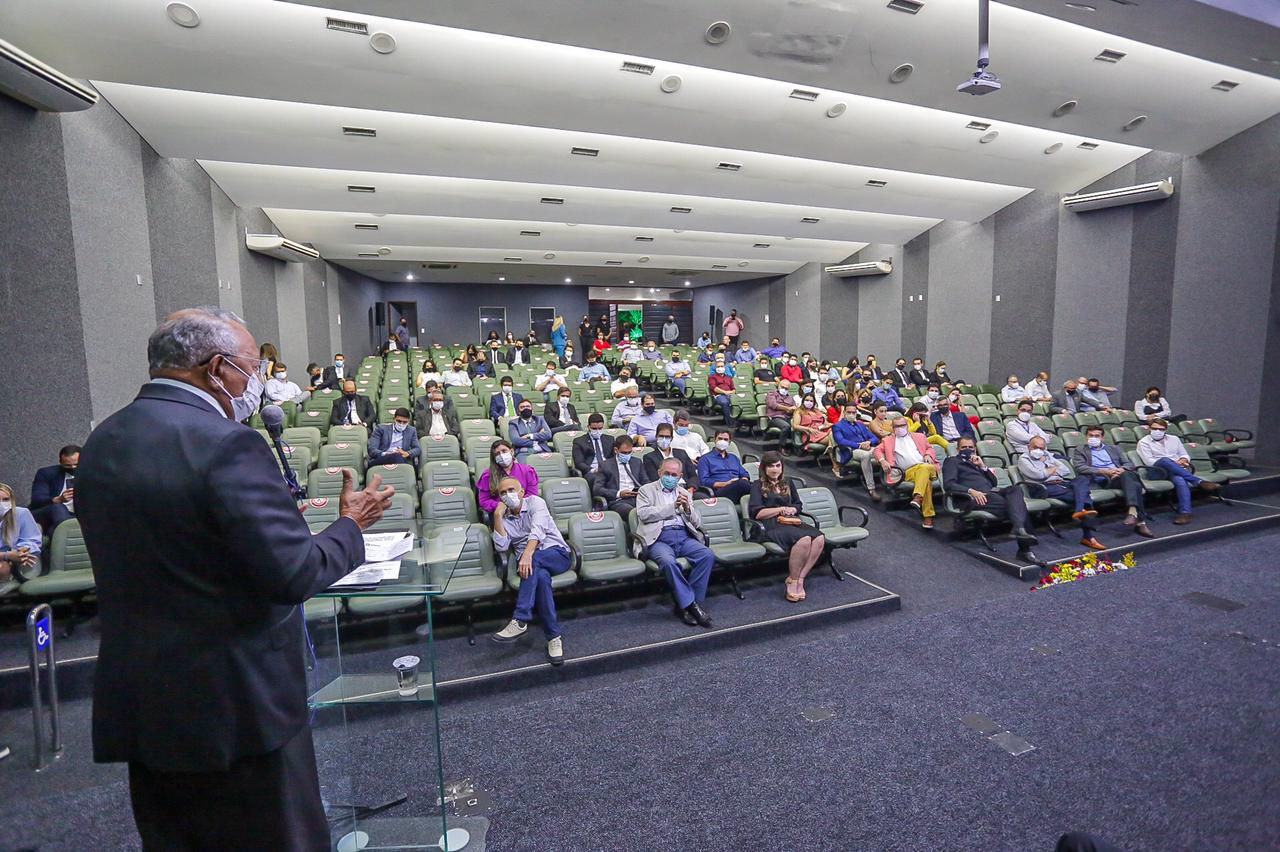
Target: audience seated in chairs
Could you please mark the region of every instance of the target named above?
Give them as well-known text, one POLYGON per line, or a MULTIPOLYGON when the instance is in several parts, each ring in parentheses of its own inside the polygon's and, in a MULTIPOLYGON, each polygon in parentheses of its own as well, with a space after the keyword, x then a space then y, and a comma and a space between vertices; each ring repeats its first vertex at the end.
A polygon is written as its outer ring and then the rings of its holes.
POLYGON ((1145 507, 1145 498, 1140 478, 1133 464, 1126 459, 1124 452, 1117 447, 1105 443, 1103 427, 1094 425, 1086 428, 1086 444, 1075 448, 1071 455, 1071 463, 1078 476, 1084 477, 1097 486, 1122 490, 1127 508, 1124 526, 1133 527, 1139 535, 1150 538, 1154 535, 1147 524, 1149 519, 1145 507))
POLYGON ((544 420, 551 429, 553 434, 565 431, 579 430, 583 428, 576 409, 572 401, 572 391, 567 388, 559 388, 555 397, 546 402, 543 413, 544 420))
POLYGON ((545 367, 543 375, 539 376, 534 385, 534 390, 543 394, 545 399, 551 399, 557 390, 569 388, 567 379, 557 371, 556 361, 547 361, 545 367))
POLYGON ((490 465, 482 474, 476 484, 477 502, 481 510, 491 514, 500 503, 499 488, 501 481, 508 477, 516 479, 520 484, 525 495, 538 495, 538 476, 533 468, 517 461, 513 445, 507 441, 501 439, 490 445, 490 465))
POLYGON ((667 581, 673 596, 675 615, 690 626, 711 627, 712 621, 702 606, 715 558, 706 544, 706 537, 701 528, 701 517, 690 492, 679 485, 681 466, 677 459, 667 459, 660 465, 660 479, 641 486, 635 502, 638 524, 636 532, 643 545, 645 557, 654 561, 667 581), (687 578, 676 560, 681 557, 686 558, 692 567, 687 578))
POLYGON ((788 555, 788 577, 786 583, 786 599, 793 602, 802 601, 806 596, 804 581, 825 552, 826 539, 816 527, 802 521, 799 516, 803 507, 794 483, 785 476, 783 457, 777 452, 770 451, 763 454, 760 469, 760 477, 751 486, 748 516, 762 524, 764 537, 781 547, 788 555))
POLYGON ((785 378, 779 378, 776 387, 767 393, 765 399, 765 414, 770 428, 775 428, 779 430, 779 444, 783 447, 789 447, 792 431, 792 419, 799 406, 791 391, 791 382, 785 378))
POLYGON ((908 377, 910 384, 918 388, 927 387, 930 383, 938 384, 929 371, 925 369, 923 359, 919 358, 915 358, 908 373, 908 377))
POLYGON ((269 402, 277 404, 293 401, 303 396, 303 390, 294 382, 288 380, 287 367, 283 362, 275 362, 272 375, 265 385, 264 394, 269 402))
POLYGON ((639 387, 634 377, 634 368, 629 366, 624 366, 620 368, 618 378, 611 382, 610 387, 610 393, 613 398, 618 399, 629 396, 631 390, 635 390, 638 395, 639 387))
POLYGON ((677 411, 674 417, 674 433, 672 446, 682 450, 696 463, 702 455, 708 452, 709 448, 702 436, 691 429, 689 412, 682 409, 677 411))
POLYGON ((715 496, 727 498, 736 503, 743 496, 750 492, 750 476, 737 456, 729 452, 732 436, 730 430, 721 428, 715 432, 714 445, 708 452, 701 456, 698 462, 698 480, 701 487, 709 488, 715 496))
POLYGON ((524 398, 520 403, 517 409, 518 416, 508 421, 509 438, 516 451, 517 459, 522 462, 532 453, 545 453, 551 451, 553 433, 543 417, 535 414, 532 401, 524 398))
POLYGON ((1187 415, 1173 415, 1170 405, 1158 387, 1152 386, 1147 389, 1142 399, 1135 402, 1134 413, 1142 423, 1147 424, 1154 418, 1159 418, 1173 425, 1187 421, 1187 415))
POLYGON ((421 369, 415 378, 415 388, 421 390, 426 390, 427 382, 433 381, 437 384, 443 383, 443 375, 437 371, 434 359, 429 358, 424 361, 421 369))
POLYGON ((1012 532, 1018 546, 1017 559, 1044 567, 1046 563, 1030 549, 1039 541, 1030 530, 1030 520, 1023 491, 1016 483, 998 489, 996 476, 992 473, 976 450, 976 441, 970 437, 963 437, 958 443, 957 456, 947 458, 943 464, 943 489, 968 510, 980 509, 993 515, 1006 517, 1012 525, 1012 532))
POLYGON ((624 393, 615 406, 611 419, 611 426, 615 428, 626 428, 634 418, 643 412, 642 402, 638 388, 633 386, 626 389, 624 393))
POLYGON ((680 396, 685 396, 687 392, 687 382, 691 375, 689 364, 683 360, 678 350, 672 350, 669 360, 664 369, 666 375, 671 385, 679 391, 680 396))
POLYGON ((961 380, 952 377, 949 373, 947 365, 945 361, 937 361, 931 374, 930 380, 941 385, 949 383, 953 385, 960 384, 961 380))
POLYGON ((608 380, 610 375, 606 366, 601 362, 598 354, 593 351, 589 351, 585 365, 580 371, 578 376, 580 381, 591 383, 589 386, 594 387, 594 382, 608 380))
POLYGON ((504 375, 500 380, 500 391, 491 396, 489 406, 489 417, 496 425, 502 417, 512 418, 518 415, 518 407, 524 398, 522 394, 513 391, 514 380, 510 375, 504 375))
POLYGON ((605 433, 603 416, 598 413, 593 413, 588 416, 587 434, 576 437, 572 444, 573 468, 578 474, 587 480, 589 486, 594 489, 594 482, 601 464, 613 456, 615 442, 613 437, 605 433))
POLYGON ((938 448, 938 452, 945 454, 949 446, 949 442, 939 434, 929 415, 929 406, 924 402, 915 402, 908 408, 907 417, 909 431, 924 435, 928 443, 938 448))
POLYGON ((634 439, 637 446, 649 446, 656 436, 656 429, 659 424, 672 424, 672 416, 669 410, 657 410, 655 397, 651 394, 645 394, 641 400, 641 412, 627 420, 627 431, 634 439))
POLYGON ((401 407, 395 410, 392 424, 380 424, 373 431, 368 444, 368 455, 369 465, 408 463, 416 466, 421 454, 421 450, 417 433, 410 425, 411 417, 409 409, 401 407))
POLYGON ((35 473, 30 492, 29 510, 45 534, 50 536, 58 525, 74 517, 74 481, 81 450, 79 445, 66 445, 59 451, 58 464, 41 468, 35 473))
POLYGON ((455 357, 449 369, 442 373, 443 384, 447 387, 472 387, 472 378, 468 371, 466 362, 460 357, 455 357))
POLYGON ((684 451, 673 446, 674 428, 672 424, 662 423, 657 427, 653 451, 646 454, 643 459, 650 482, 658 479, 661 463, 668 458, 674 458, 681 462, 683 486, 692 490, 698 487, 696 464, 684 451))
POLYGON ((1102 550, 1106 547, 1097 539, 1094 519, 1097 515, 1090 493, 1092 483, 1088 477, 1079 476, 1068 478, 1072 468, 1067 461, 1057 457, 1047 448, 1046 439, 1040 436, 1035 436, 1030 439, 1027 451, 1020 456, 1017 462, 1017 468, 1024 482, 1028 484, 1032 496, 1067 501, 1073 505, 1073 518, 1082 524, 1082 544, 1094 550, 1102 550))
POLYGON ((552 665, 560 665, 564 661, 562 635, 552 591, 552 577, 573 568, 573 554, 560 534, 544 500, 540 496, 526 494, 519 479, 503 476, 498 485, 499 501, 493 512, 493 543, 496 550, 518 555, 517 569, 521 580, 512 617, 508 624, 491 638, 499 642, 512 642, 524 635, 535 613, 541 618, 547 642, 547 658, 552 665))
POLYGON ((912 507, 921 513, 923 528, 932 530, 936 513, 933 500, 933 482, 942 472, 933 448, 921 433, 911 433, 907 420, 903 417, 897 417, 892 422, 892 431, 875 447, 874 454, 884 473, 886 485, 893 485, 904 479, 913 484, 912 507))
POLYGON ((1000 395, 1002 402, 1010 404, 1017 403, 1022 400, 1028 398, 1029 395, 1026 389, 1021 386, 1016 376, 1009 376, 1007 380, 1007 384, 1001 388, 1000 395))
POLYGON ((433 388, 424 399, 420 401, 415 413, 415 429, 421 436, 436 438, 446 435, 460 436, 460 425, 456 410, 449 406, 443 392, 437 388, 433 388))
POLYGON ((1051 403, 1053 400, 1053 394, 1049 385, 1050 376, 1048 372, 1042 370, 1037 374, 1035 379, 1026 386, 1026 395, 1034 402, 1051 403))
POLYGON ((1088 378, 1081 394, 1082 400, 1085 404, 1085 411, 1111 412, 1114 407, 1110 400, 1109 393, 1115 392, 1115 388, 1102 386, 1098 378, 1088 378))
POLYGON ((335 401, 330 412, 330 425, 363 425, 371 429, 377 422, 377 414, 371 401, 367 396, 357 393, 357 386, 354 379, 346 379, 342 386, 342 398, 335 401))
POLYGON ((1053 399, 1049 406, 1050 412, 1054 414, 1074 414, 1092 411, 1092 407, 1084 401, 1078 384, 1073 378, 1064 382, 1061 392, 1053 394, 1053 399))
POLYGON ((508 350, 505 359, 506 366, 529 365, 531 362, 529 352, 524 341, 518 340, 508 350))
POLYGON ((18 587, 23 579, 28 579, 37 575, 40 567, 41 541, 40 528, 30 510, 18 506, 11 486, 0 482, 0 598, 18 587))
POLYGON ((649 482, 649 476, 641 458, 633 454, 634 441, 629 435, 621 435, 614 442, 612 456, 600 463, 592 485, 592 495, 603 500, 607 508, 625 517, 636 507, 636 496, 640 487, 649 482))
POLYGON ((887 376, 880 380, 880 384, 873 389, 871 398, 873 403, 883 403, 890 409, 900 413, 905 413, 906 407, 899 395, 891 377, 887 376))
POLYGON ((861 420, 857 406, 851 404, 845 406, 843 418, 833 426, 833 472, 838 479, 845 476, 844 467, 854 462, 859 464, 863 478, 863 482, 871 499, 878 502, 881 497, 875 486, 874 471, 873 467, 874 449, 880 442, 880 438, 869 430, 861 420))
POLYGON ((871 407, 871 418, 867 425, 869 430, 882 441, 894 432, 892 424, 897 412, 891 414, 888 406, 882 402, 872 402, 871 407))
POLYGON ((1024 398, 1017 403, 1017 417, 1005 423, 1005 437, 1016 453, 1025 453, 1030 439, 1034 437, 1039 437, 1047 440, 1047 435, 1041 427, 1032 420, 1034 407, 1034 403, 1028 398, 1024 398))
POLYGON ((1149 433, 1138 441, 1137 450, 1143 464, 1152 469, 1152 477, 1171 480, 1175 487, 1177 514, 1174 523, 1182 526, 1190 522, 1192 510, 1191 501, 1191 491, 1196 488, 1211 493, 1219 491, 1221 486, 1196 476, 1188 454, 1180 439, 1167 433, 1168 423, 1160 418, 1152 418, 1148 423, 1149 433))

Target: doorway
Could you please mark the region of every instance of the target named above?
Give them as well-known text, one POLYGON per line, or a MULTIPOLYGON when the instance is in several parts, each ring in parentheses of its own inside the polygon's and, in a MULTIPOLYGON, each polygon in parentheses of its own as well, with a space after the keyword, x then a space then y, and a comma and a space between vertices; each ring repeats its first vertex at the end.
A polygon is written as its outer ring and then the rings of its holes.
POLYGON ((389 301, 388 306, 388 332, 396 329, 401 319, 406 319, 408 323, 410 346, 416 346, 421 330, 418 325, 418 310, 416 301, 389 301))

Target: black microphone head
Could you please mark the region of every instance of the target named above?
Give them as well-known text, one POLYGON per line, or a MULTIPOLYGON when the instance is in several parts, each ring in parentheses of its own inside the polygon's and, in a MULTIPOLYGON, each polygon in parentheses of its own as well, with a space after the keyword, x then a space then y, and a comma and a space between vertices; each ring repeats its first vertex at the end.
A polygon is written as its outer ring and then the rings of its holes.
POLYGON ((260 412, 261 418, 266 430, 272 438, 279 438, 282 433, 285 414, 282 409, 277 405, 271 404, 262 408, 260 412))

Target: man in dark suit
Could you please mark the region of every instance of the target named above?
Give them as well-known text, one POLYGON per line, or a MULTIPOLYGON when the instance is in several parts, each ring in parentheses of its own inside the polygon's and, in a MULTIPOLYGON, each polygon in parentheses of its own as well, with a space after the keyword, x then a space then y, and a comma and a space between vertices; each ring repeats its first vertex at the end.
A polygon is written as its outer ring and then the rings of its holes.
POLYGON ((345 362, 345 356, 341 353, 335 353, 333 365, 325 367, 323 371, 321 388, 339 389, 350 373, 345 362))
POLYGON ((614 438, 604 433, 604 416, 598 413, 593 413, 588 417, 587 434, 576 437, 572 444, 573 467, 578 474, 587 479, 589 485, 593 485, 600 465, 614 454, 614 438))
POLYGON ((460 438, 460 424, 456 410, 449 402, 441 390, 433 387, 416 405, 414 419, 416 432, 423 437, 447 434, 460 438))
POLYGON ((496 425, 501 417, 516 417, 519 406, 524 399, 522 394, 513 391, 513 378, 509 376, 503 376, 500 382, 500 391, 493 394, 490 400, 489 415, 496 425))
POLYGON ((964 436, 957 443, 957 455, 946 459, 943 464, 942 474, 945 493, 956 498, 962 511, 975 510, 985 511, 997 517, 1005 516, 1012 525, 1012 532, 1018 546, 1017 557, 1029 563, 1040 565, 1046 564, 1030 549, 1039 541, 1029 530, 1030 521, 1023 491, 1017 484, 1000 488, 996 486, 997 479, 976 451, 976 440, 970 436, 964 436))
POLYGON ((343 382, 342 389, 343 393, 342 397, 334 402, 331 410, 330 425, 353 425, 360 424, 370 428, 376 424, 377 420, 376 412, 372 403, 367 396, 358 394, 355 379, 348 379, 343 382))
POLYGON ((896 363, 894 369, 888 374, 895 388, 901 390, 911 384, 907 368, 905 359, 899 358, 896 363))
POLYGON ((505 361, 508 366, 513 366, 519 364, 527 365, 531 363, 530 358, 530 354, 524 341, 518 339, 513 347, 509 349, 506 356, 505 361))
POLYGON ((1123 493, 1127 509, 1124 525, 1133 528, 1139 535, 1149 538, 1154 536, 1148 525, 1149 517, 1145 508, 1145 499, 1140 477, 1135 466, 1117 446, 1105 443, 1103 426, 1095 425, 1086 428, 1086 444, 1073 449, 1069 460, 1078 476, 1088 477, 1095 486, 1119 490, 1123 493))
POLYGON ((230 848, 234 849, 313 850, 330 848, 308 719, 302 603, 365 561, 361 532, 379 519, 395 490, 380 488, 380 476, 359 492, 346 473, 338 520, 313 537, 289 492, 269 447, 254 431, 237 422, 255 411, 264 385, 257 344, 237 316, 216 307, 175 312, 156 329, 147 344, 151 380, 133 402, 104 421, 88 439, 77 478, 77 512, 95 571, 101 632, 93 699, 94 760, 127 763, 134 817, 145 850, 230 848))
POLYGON ((967 436, 977 438, 972 425, 963 409, 953 410, 951 400, 947 398, 938 401, 930 418, 938 434, 942 436, 948 441, 967 436))
POLYGON ((370 467, 379 464, 391 464, 408 463, 416 466, 421 454, 421 450, 417 434, 410 425, 410 413, 408 409, 401 407, 394 412, 392 424, 379 424, 373 431, 368 444, 368 463, 370 467))
POLYGON ((636 496, 640 487, 651 480, 640 458, 632 455, 633 442, 630 436, 622 435, 617 438, 614 444, 614 456, 600 464, 592 486, 592 496, 603 498, 608 508, 622 515, 624 519, 636 505, 636 496))
POLYGON ((81 450, 78 445, 68 445, 59 450, 59 464, 40 468, 35 474, 31 488, 31 497, 28 507, 46 535, 51 535, 58 525, 73 518, 74 498, 74 483, 81 450))
POLYGON ((919 388, 924 388, 928 386, 932 380, 930 371, 926 370, 923 362, 921 358, 917 358, 913 360, 912 366, 907 375, 909 382, 919 388))
POLYGON ((698 486, 696 465, 684 450, 670 447, 674 434, 673 425, 666 423, 661 423, 656 427, 655 434, 654 450, 644 455, 643 462, 650 481, 655 481, 660 478, 659 470, 663 461, 674 456, 681 464, 684 487, 691 491, 698 486))
POLYGON ((581 430, 582 426, 575 407, 572 402, 572 392, 566 388, 561 388, 555 398, 548 401, 544 407, 543 417, 553 433, 574 430, 581 430))

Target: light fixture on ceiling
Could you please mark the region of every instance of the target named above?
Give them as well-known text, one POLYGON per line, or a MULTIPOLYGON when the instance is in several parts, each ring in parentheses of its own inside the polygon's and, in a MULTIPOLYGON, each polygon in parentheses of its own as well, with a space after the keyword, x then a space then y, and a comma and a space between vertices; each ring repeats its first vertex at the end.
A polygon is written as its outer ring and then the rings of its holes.
POLYGON ((379 225, 375 223, 355 223, 353 227, 358 230, 374 231, 379 230, 379 225))
MULTIPOLYGON (((611 292, 611 288, 606 287, 605 290, 605 292, 611 292)), ((633 283, 635 282, 630 282, 633 283)))
POLYGON ((559 205, 564 205, 564 198, 548 197, 541 197, 540 203, 544 204, 559 205))
POLYGON ((674 206, 670 208, 670 212, 674 213, 678 213, 687 214, 692 212, 692 209, 689 207, 684 207, 674 206))
POLYGON ((722 44, 727 40, 731 32, 731 25, 725 21, 716 21, 708 26, 703 37, 707 43, 714 45, 722 44))
POLYGON ((644 75, 652 75, 655 70, 655 65, 632 61, 623 60, 620 70, 626 72, 644 75))
POLYGON ((637 260, 641 263, 646 263, 650 261, 650 257, 648 256, 642 256, 637 260))
POLYGON ((630 280, 629 279, 628 284, 632 285, 636 284, 634 280, 630 280))
POLYGON ((555 259, 556 255, 554 252, 548 252, 543 255, 544 259, 549 260, 555 259))
POLYGON ((847 109, 847 104, 843 102, 837 102, 829 107, 826 112, 827 117, 832 118, 836 118, 844 114, 847 109))
POLYGON ((735 172, 742 170, 742 164, 723 161, 717 164, 716 169, 721 170, 735 172))
POLYGON ((990 59, 989 54, 989 0, 977 0, 978 55, 975 70, 970 78, 964 81, 956 87, 956 92, 979 96, 1000 91, 1001 84, 997 76, 989 70, 990 59))
POLYGON ((675 234, 679 234, 684 232, 684 229, 680 229, 676 228, 678 229, 673 229, 673 233, 675 234))
POLYGON ((986 144, 995 141, 999 135, 999 130, 992 130, 980 136, 979 143, 986 144))
POLYGON ((187 3, 179 2, 172 2, 167 5, 166 10, 167 15, 172 22, 185 28, 194 28, 200 25, 201 20, 197 11, 187 3))
POLYGON ((1081 11, 1093 12, 1097 10, 1095 6, 1083 3, 1071 2, 1067 2, 1063 4, 1068 8, 1069 8, 1081 11))
POLYGON ((372 193, 376 192, 376 187, 369 185, 348 185, 346 189, 350 192, 361 193, 372 193))
POLYGON ((1095 61, 1099 61, 1108 63, 1115 64, 1122 60, 1127 54, 1124 52, 1108 49, 1104 49, 1099 54, 1094 57, 1095 61))
POLYGON ((329 17, 325 19, 327 29, 353 34, 368 35, 368 25, 363 22, 354 21, 337 18, 329 17))
POLYGON ((522 262, 522 257, 513 256, 503 257, 504 262, 515 263, 522 262))
POLYGON ((738 264, 739 267, 746 267, 750 264, 749 263, 748 261, 740 261, 738 264))
POLYGON ((500 282, 505 282, 505 276, 498 276, 497 280, 500 282))
POLYGON ((613 259, 605 261, 605 265, 623 265, 623 262, 620 260, 616 260, 613 259))
POLYGON ((378 248, 378 254, 384 256, 390 255, 392 252, 392 248, 385 246, 378 248))
POLYGON ((722 269, 728 269, 727 265, 721 264, 713 264, 712 267, 713 270, 722 269))
POLYGON ((1061 117, 1066 115, 1076 108, 1078 105, 1078 100, 1069 100, 1064 102, 1054 109, 1052 113, 1053 117, 1061 117))
POLYGON ((564 283, 568 284, 572 283, 572 279, 571 277, 567 277, 564 279, 564 283))
POLYGON ((656 288, 650 288, 649 292, 651 293, 655 293, 657 292, 656 288))
POLYGON ((578 223, 565 223, 566 227, 576 227, 578 223))
POLYGON ((376 52, 384 55, 393 53, 397 47, 395 38, 389 33, 380 31, 372 34, 369 39, 370 46, 376 52))
POLYGON ((370 128, 351 126, 342 126, 343 135, 359 137, 376 137, 377 133, 376 129, 370 128))
POLYGON ((1089 151, 1095 150, 1099 147, 1099 143, 1092 142, 1088 141, 1083 141, 1077 145, 1078 148, 1089 151))
POLYGON ((880 179, 869 179, 866 183, 867 187, 881 188, 887 186, 887 181, 880 179))
POLYGON ((541 232, 534 230, 520 230, 520 236, 529 237, 537 237, 541 236, 541 232))
POLYGON ((668 75, 661 80, 660 85, 660 89, 666 93, 675 93, 681 88, 682 82, 682 78, 678 75, 668 75))
POLYGON ((579 146, 573 146, 571 149, 571 154, 573 155, 589 157, 597 157, 599 154, 599 149, 579 146))
POLYGON ((917 14, 924 5, 923 0, 892 0, 886 5, 890 9, 914 15, 917 14))
POLYGON ((1239 84, 1238 82, 1227 80, 1222 80, 1211 86, 1211 89, 1224 92, 1229 92, 1235 89, 1239 84))
POLYGON ((914 70, 914 66, 909 63, 903 63, 893 69, 889 76, 889 81, 894 84, 898 84, 904 82, 910 77, 914 70))
POLYGON ((765 249, 770 247, 770 243, 754 243, 753 248, 761 249, 765 249))
POLYGON ((410 280, 410 281, 414 280, 414 275, 411 273, 406 273, 406 280, 410 280))
POLYGON ((638 242, 653 242, 655 238, 651 236, 637 236, 633 239, 638 242))
POLYGON ((379 256, 377 252, 358 252, 357 256, 361 258, 376 258, 379 256))
POLYGON ((1135 130, 1147 121, 1148 116, 1144 115, 1138 115, 1133 118, 1123 126, 1122 130, 1126 132, 1135 130))
POLYGON ((687 280, 684 281, 684 286, 687 287, 691 286, 691 281, 687 280))
POLYGON ((990 123, 973 120, 966 125, 966 129, 982 131, 986 131, 991 127, 990 123))
POLYGON ((1051 155, 1062 149, 1064 143, 1060 142, 1055 142, 1044 149, 1044 154, 1051 155))
POLYGON ((819 96, 819 92, 815 91, 796 88, 789 93, 789 98, 812 102, 817 100, 819 96))
POLYGON ((808 224, 816 224, 820 222, 820 218, 814 217, 802 217, 801 223, 808 224))

